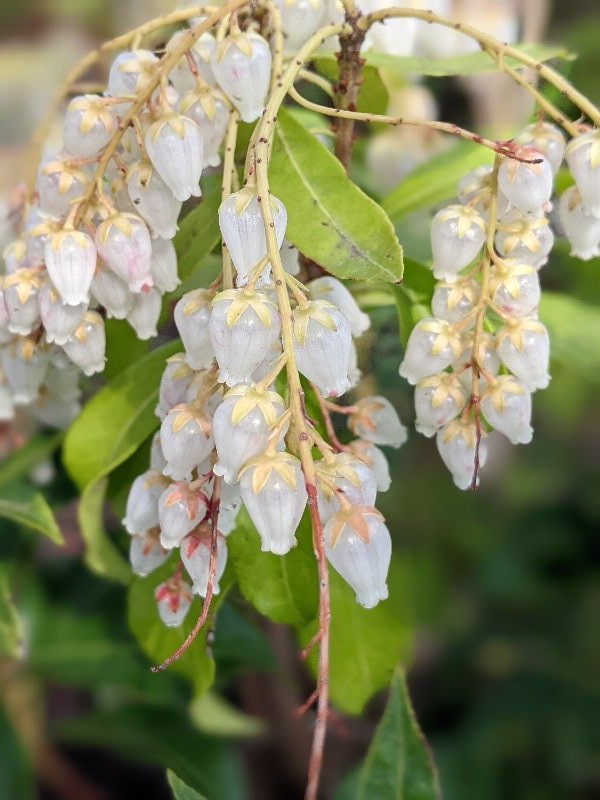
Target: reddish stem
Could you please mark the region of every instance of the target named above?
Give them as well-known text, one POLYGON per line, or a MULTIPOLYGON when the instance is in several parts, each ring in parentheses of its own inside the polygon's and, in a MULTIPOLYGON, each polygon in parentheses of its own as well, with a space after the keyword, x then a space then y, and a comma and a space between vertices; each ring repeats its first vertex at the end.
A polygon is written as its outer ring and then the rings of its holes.
POLYGON ((329 440, 331 444, 337 452, 345 451, 349 451, 349 447, 340 442, 336 434, 332 421, 330 411, 330 405, 322 396, 317 387, 313 383, 311 386, 319 404, 320 410, 329 440))

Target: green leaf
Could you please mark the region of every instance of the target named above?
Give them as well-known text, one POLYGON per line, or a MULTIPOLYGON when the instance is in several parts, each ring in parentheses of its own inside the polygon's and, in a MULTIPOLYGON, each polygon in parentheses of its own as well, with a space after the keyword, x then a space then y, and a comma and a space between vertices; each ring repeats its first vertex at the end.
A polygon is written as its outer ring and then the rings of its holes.
POLYGON ((127 584, 131 581, 131 571, 130 567, 117 548, 109 538, 104 528, 103 517, 104 504, 108 482, 108 478, 103 478, 88 485, 83 491, 80 497, 77 512, 80 531, 85 544, 84 562, 92 571, 101 576, 127 584))
POLYGON ((317 577, 312 545, 310 525, 306 516, 300 524, 297 534, 299 544, 284 557, 261 551, 259 535, 255 530, 246 512, 243 508, 239 515, 235 531, 228 537, 228 550, 242 594, 260 613, 275 622, 302 625, 314 618, 318 606, 317 589, 317 577))
POLYGON ((548 329, 551 343, 551 354, 552 358, 579 372, 595 383, 600 382, 600 308, 571 297, 558 293, 544 292, 540 303, 539 316, 548 329))
POLYGON ((376 202, 365 195, 347 176, 341 164, 317 139, 282 109, 278 115, 278 122, 269 174, 272 190, 286 205, 288 213, 287 238, 304 254, 336 277, 397 282, 402 278, 402 250, 389 219, 376 202))
POLYGON ((4 566, 0 566, 0 656, 8 656, 12 658, 17 658, 22 655, 23 636, 23 632, 20 618, 12 598, 7 571, 4 566))
POLYGON ((178 257, 178 269, 180 280, 185 281, 201 264, 218 243, 220 239, 220 231, 218 223, 218 210, 221 200, 220 181, 218 176, 207 176, 202 178, 202 189, 203 193, 200 203, 180 221, 179 230, 174 239, 174 243, 178 257))
POLYGON ((252 737, 265 732, 265 725, 262 720, 247 715, 241 712, 218 694, 214 692, 209 691, 193 699, 189 709, 191 718, 200 731, 213 735, 231 737, 252 737))
POLYGON ((397 668, 392 679, 388 703, 362 766, 335 796, 335 800, 419 800, 436 800, 441 796, 438 779, 429 748, 419 727, 409 698, 403 671, 397 668))
POLYGON ((36 777, 31 760, 20 738, 10 720, 3 705, 0 705, 0 752, 2 756, 0 760, 0 785, 2 789, 2 800, 38 800, 39 794, 36 785, 36 777))
MULTIPOLYGON (((483 51, 439 59, 431 59, 408 56, 396 56, 374 51, 368 51, 364 55, 367 64, 382 68, 382 67, 403 75, 419 74, 424 76, 439 77, 461 75, 474 75, 499 70, 496 61, 483 51)), ((568 59, 573 57, 562 47, 552 45, 527 43, 515 46, 517 50, 539 61, 545 61, 556 58, 568 59)), ((503 61, 506 65, 515 68, 523 65, 517 59, 504 57, 503 61)))
POLYGON ((22 501, 14 501, 0 497, 0 517, 9 519, 25 527, 29 528, 50 538, 55 544, 63 545, 64 541, 53 514, 42 494, 32 492, 31 497, 22 501))
POLYGON ((206 800, 205 796, 200 794, 185 783, 173 772, 171 770, 167 770, 167 779, 170 787, 173 793, 174 800, 206 800))
POLYGON ((63 437, 63 431, 49 433, 44 433, 34 436, 22 447, 10 455, 0 466, 0 486, 28 475, 38 464, 57 450, 63 437))
MULTIPOLYGON (((356 108, 357 111, 378 114, 385 114, 387 110, 389 99, 388 91, 380 76, 379 69, 366 63, 362 71, 362 80, 356 108)), ((332 82, 337 82, 339 73, 338 61, 334 55, 318 55, 314 60, 315 65, 318 72, 332 82)))
POLYGON ((106 355, 107 359, 103 376, 106 381, 110 381, 125 369, 142 358, 149 351, 149 342, 140 340, 135 332, 125 320, 107 319, 105 323, 106 341, 106 355))
POLYGON ((393 222, 412 212, 432 206, 456 196, 456 184, 469 171, 479 166, 493 163, 493 152, 469 142, 460 142, 446 152, 434 157, 424 165, 416 169, 383 199, 381 205, 393 222))

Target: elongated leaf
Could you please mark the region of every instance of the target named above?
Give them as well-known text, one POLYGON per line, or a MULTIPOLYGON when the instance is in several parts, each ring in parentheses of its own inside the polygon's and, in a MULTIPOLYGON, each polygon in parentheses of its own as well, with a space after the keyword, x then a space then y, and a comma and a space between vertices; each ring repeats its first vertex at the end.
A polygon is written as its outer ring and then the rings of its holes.
POLYGON ((0 467, 0 486, 23 477, 29 473, 42 461, 58 449, 64 434, 60 432, 40 434, 33 437, 21 448, 9 456, 0 467))
POLYGON ((39 796, 36 785, 36 778, 33 765, 24 745, 11 722, 4 707, 0 704, 0 752, 2 756, 0 760, 0 785, 2 789, 2 800, 37 800, 39 796))
POLYGON ((219 179, 215 176, 208 176, 202 179, 203 194, 200 202, 180 223, 179 230, 175 237, 174 242, 178 257, 178 269, 180 280, 185 281, 201 264, 218 243, 220 238, 220 232, 217 213, 221 198, 219 179))
POLYGON ((14 501, 0 497, 0 517, 6 518, 46 536, 59 545, 64 544, 64 540, 51 510, 43 496, 38 493, 32 493, 30 498, 22 501, 14 501))
POLYGON ((173 772, 171 770, 167 770, 167 780, 172 791, 174 800, 206 800, 205 796, 200 794, 185 783, 173 772))
POLYGON ((273 192, 285 203, 288 213, 287 237, 301 252, 337 277, 396 282, 402 278, 402 251, 389 219, 379 206, 350 181, 340 163, 321 143, 282 109, 278 117, 277 131, 269 173, 273 192))
POLYGON ((382 200, 382 206, 394 223, 405 215, 415 211, 433 206, 456 196, 456 184, 469 171, 479 166, 493 162, 493 152, 469 142, 459 142, 452 149, 433 158, 423 166, 416 169, 382 200))
MULTIPOLYGON (((431 59, 408 56, 396 56, 374 51, 367 51, 364 56, 367 64, 388 69, 394 72, 404 75, 418 74, 435 77, 462 75, 473 75, 497 70, 498 66, 490 56, 481 51, 439 59, 431 59)), ((521 52, 539 61, 545 61, 556 58, 568 59, 573 57, 562 47, 543 44, 522 44, 515 47, 521 52)), ((517 67, 521 64, 517 59, 505 57, 503 62, 512 67, 517 67)))
POLYGON ((265 725, 263 721, 243 713, 215 692, 209 691, 193 699, 189 709, 191 718, 199 730, 211 735, 234 737, 253 737, 265 731, 265 725))
POLYGON ((428 746, 419 727, 409 698, 403 671, 399 667, 395 672, 391 683, 389 699, 383 716, 362 766, 335 796, 335 800, 430 800, 437 800, 440 796, 438 778, 428 746))
POLYGON ((0 566, 0 656, 8 656, 14 658, 20 657, 21 653, 23 640, 23 633, 20 618, 12 598, 7 571, 4 566, 0 566))
POLYGON ((539 313, 541 321, 548 327, 551 343, 551 354, 552 358, 579 372, 594 383, 600 381, 600 308, 571 297, 557 293, 545 292, 542 296, 539 313))

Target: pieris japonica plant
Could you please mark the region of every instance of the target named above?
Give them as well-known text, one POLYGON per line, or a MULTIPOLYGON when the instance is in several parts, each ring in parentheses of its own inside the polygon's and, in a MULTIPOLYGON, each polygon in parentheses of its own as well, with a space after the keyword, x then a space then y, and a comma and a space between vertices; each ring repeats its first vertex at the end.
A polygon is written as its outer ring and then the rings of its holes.
MULTIPOLYGON (((392 545, 402 548, 402 531, 389 530, 376 502, 392 486, 386 448, 401 448, 409 434, 392 403, 363 375, 373 343, 369 297, 404 293, 400 321, 406 347, 398 350, 399 376, 414 387, 415 429, 431 439, 458 489, 475 489, 500 437, 515 445, 531 442, 535 393, 549 385, 550 335, 539 313, 543 272, 558 237, 568 240, 573 255, 585 261, 600 254, 600 112, 546 64, 461 20, 421 9, 350 0, 232 0, 219 7, 182 7, 108 43, 73 72, 61 93, 62 143, 39 160, 35 177, 11 218, 19 220, 4 251, 4 273, 0 279, 0 420, 67 428, 80 411, 80 388, 106 367, 108 325, 119 350, 119 332, 129 325, 141 342, 162 334, 176 341, 146 355, 162 372, 134 387, 146 409, 143 421, 131 419, 137 445, 152 436, 150 456, 130 483, 121 524, 129 536, 130 569, 151 588, 157 621, 184 633, 168 658, 145 645, 159 672, 185 656, 189 648, 208 649, 205 627, 217 627, 220 599, 237 583, 243 597, 261 611, 261 569, 294 571, 294 552, 312 553, 316 619, 310 633, 298 630, 305 658, 315 651, 316 690, 301 711, 317 706, 305 800, 317 800, 329 706, 331 626, 346 624, 330 600, 332 582, 370 614, 387 602, 392 545), (533 97, 533 121, 504 140, 488 139, 450 123, 356 110, 366 56, 379 50, 391 57, 431 56, 433 30, 447 56, 482 50, 533 97), (352 182, 353 143, 372 122, 466 139, 486 163, 457 178, 454 192, 433 200, 430 211, 431 293, 425 299, 403 280, 402 250, 386 212, 352 182), (569 99, 581 117, 574 123, 521 74, 528 67, 569 99), (113 56, 98 92, 78 91, 78 85, 101 53, 113 56), (203 260, 215 259, 220 240, 219 269, 206 278, 203 260), (555 177, 560 171, 570 186, 555 197, 555 177)), ((68 432, 67 446, 77 438, 87 407, 68 432)), ((103 477, 129 456, 117 450, 103 477)))

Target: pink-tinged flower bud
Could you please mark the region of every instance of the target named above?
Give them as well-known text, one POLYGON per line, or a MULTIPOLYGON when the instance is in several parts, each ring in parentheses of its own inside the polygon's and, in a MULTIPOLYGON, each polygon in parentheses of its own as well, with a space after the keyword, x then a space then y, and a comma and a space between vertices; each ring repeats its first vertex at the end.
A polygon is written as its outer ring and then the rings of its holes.
MULTIPOLYGON (((277 393, 245 385, 238 385, 228 392, 215 412, 213 420, 213 429, 218 458, 213 470, 216 475, 222 475, 225 482, 231 484, 237 482, 239 470, 247 460, 265 451, 273 427, 285 410, 285 403, 277 393)), ((283 439, 289 426, 287 424, 281 428, 279 439, 283 439)))
MULTIPOLYGON (((192 60, 196 71, 201 79, 212 86, 216 83, 210 62, 210 58, 217 45, 212 33, 204 32, 196 41, 186 55, 182 57, 169 74, 169 79, 178 92, 182 94, 194 89, 197 84, 196 76, 192 74, 188 58, 192 60)), ((174 33, 166 44, 165 50, 168 54, 181 45, 181 40, 186 34, 185 29, 174 33)))
POLYGON ((96 311, 87 311, 84 315, 82 321, 69 341, 63 345, 63 349, 73 363, 80 367, 85 375, 89 376, 104 369, 106 341, 104 322, 101 316, 96 311))
POLYGON ((436 278, 451 282, 457 279, 457 274, 477 256, 485 241, 486 235, 486 228, 485 221, 478 211, 468 206, 452 205, 439 211, 432 220, 430 237, 433 256, 433 273, 436 278))
POLYGON ((162 117, 150 126, 145 136, 145 147, 150 160, 164 182, 171 190, 175 198, 180 201, 185 201, 191 196, 199 197, 201 193, 199 184, 203 165, 203 144, 200 130, 194 121, 183 115, 172 113, 162 117))
POLYGON ((510 158, 503 159, 498 170, 498 186, 510 203, 522 212, 538 217, 543 216, 544 211, 549 210, 553 184, 553 174, 550 164, 541 152, 532 147, 517 147, 515 153, 520 157, 529 161, 520 161, 510 158))
POLYGON ((10 333, 25 336, 32 332, 39 325, 40 319, 39 299, 38 294, 41 283, 40 270, 21 268, 4 277, 3 283, 4 293, 4 304, 7 314, 8 329, 10 333))
POLYGON ((324 0, 276 0, 280 12, 284 39, 284 52, 289 55, 295 55, 302 45, 324 24, 323 20, 325 9, 324 0))
POLYGON ((304 478, 299 460, 288 453, 279 452, 272 454, 264 454, 248 460, 240 473, 240 489, 242 500, 261 539, 261 550, 279 555, 284 555, 297 544, 295 533, 307 502, 307 496, 304 478))
POLYGON ((159 538, 160 531, 157 526, 139 535, 132 536, 130 545, 129 558, 133 573, 141 577, 145 577, 159 567, 166 561, 170 554, 160 543, 159 538))
POLYGON ((126 507, 126 515, 121 522, 130 535, 140 534, 159 524, 158 506, 161 495, 169 485, 169 480, 156 470, 151 469, 138 476, 132 484, 128 496, 126 507))
POLYGON ((343 506, 342 498, 354 506, 373 506, 376 500, 377 484, 373 471, 365 461, 347 452, 337 454, 329 460, 321 460, 316 463, 316 471, 318 495, 318 506, 321 519, 325 522, 343 506))
POLYGON ((555 125, 546 121, 541 120, 529 125, 515 137, 515 141, 520 144, 532 146, 543 154, 550 164, 553 175, 556 175, 561 165, 565 153, 566 143, 565 138, 561 130, 555 125))
POLYGON ((227 535, 233 531, 236 525, 237 517, 243 505, 238 482, 233 486, 222 481, 221 486, 221 493, 217 526, 220 533, 227 535))
POLYGON ((364 397, 355 404, 355 410, 348 418, 348 427, 355 435, 375 444, 388 446, 396 448, 400 447, 407 440, 407 429, 401 422, 397 413, 391 404, 384 396, 364 397))
POLYGON ((65 148, 72 155, 85 158, 97 156, 106 146, 117 129, 117 121, 110 108, 102 98, 96 95, 84 95, 72 98, 65 114, 63 139, 65 148))
POLYGON ((544 325, 535 319, 523 319, 512 322, 496 332, 497 352, 502 362, 530 391, 546 388, 550 380, 548 372, 549 356, 549 340, 548 333, 544 325))
POLYGON ((240 383, 249 383, 257 367, 279 338, 281 327, 280 318, 275 304, 266 294, 249 289, 235 289, 221 292, 212 300, 213 308, 209 322, 209 335, 220 370, 218 380, 230 386, 240 383))
POLYGON ((373 608, 381 601, 387 599, 388 595, 386 580, 391 557, 391 538, 382 516, 376 509, 365 506, 360 506, 338 511, 325 525, 323 533, 326 557, 334 568, 355 592, 357 602, 365 608, 373 608))
POLYGON ((199 466, 210 454, 214 446, 214 442, 210 417, 202 410, 196 406, 182 403, 171 409, 164 419, 161 426, 161 447, 167 463, 162 472, 175 480, 191 480, 193 470, 199 466))
MULTIPOLYGON (((126 51, 118 54, 112 63, 110 68, 107 87, 107 94, 113 97, 129 97, 131 102, 134 95, 145 88, 149 81, 158 62, 158 58, 149 50, 138 49, 133 51, 126 51)), ((117 113, 122 113, 128 109, 130 103, 124 103, 117 106, 117 113)))
MULTIPOLYGON (((224 242, 227 247, 236 271, 236 285, 240 287, 246 284, 252 272, 267 255, 267 249, 264 223, 258 198, 254 189, 247 187, 224 199, 219 208, 219 223, 224 242)), ((287 211, 282 202, 271 195, 270 200, 277 246, 281 248, 287 225, 287 211)), ((267 262, 262 273, 263 278, 270 273, 270 266, 267 262)), ((260 202, 266 202, 263 198, 260 202)))
POLYGON ((85 303, 89 303, 90 290, 96 266, 97 254, 94 242, 88 234, 78 231, 65 229, 50 236, 45 246, 45 260, 47 271, 54 286, 65 304, 75 306, 85 303))
POLYGON ((532 409, 531 392, 518 380, 511 375, 501 375, 495 381, 488 383, 481 396, 481 410, 490 425, 508 438, 512 444, 527 444, 532 440, 533 430, 530 423, 532 409))
POLYGON ((213 364, 214 354, 209 334, 209 321, 212 310, 212 301, 214 293, 205 289, 197 289, 183 295, 176 305, 174 311, 174 320, 186 352, 185 360, 192 369, 207 369, 213 364))
POLYGON ((391 485, 391 479, 388 461, 383 452, 375 445, 370 442, 361 439, 357 439, 349 444, 352 453, 365 462, 372 472, 375 478, 377 492, 387 492, 391 485))
POLYGON ((260 117, 264 109, 270 80, 272 58, 269 44, 257 33, 249 32, 229 36, 218 44, 211 57, 212 70, 219 85, 238 110, 243 121, 248 123, 253 122, 260 117))
POLYGON ((224 97, 218 90, 194 88, 183 97, 179 106, 180 112, 194 121, 200 130, 203 142, 203 167, 211 166, 216 168, 221 162, 219 151, 224 139, 230 115, 230 111, 224 97))
POLYGON ((350 326, 352 337, 360 337, 370 326, 370 319, 368 315, 361 311, 354 298, 342 282, 330 276, 324 276, 313 280, 307 285, 311 299, 316 300, 320 299, 330 302, 339 309, 346 318, 350 326))
POLYGON ((144 160, 134 163, 127 174, 127 191, 135 209, 148 225, 153 236, 165 239, 173 239, 178 229, 177 222, 182 206, 182 202, 174 197, 171 190, 148 161, 144 160))
MULTIPOLYGON (((462 322, 472 311, 479 297, 480 288, 477 282, 471 280, 452 283, 440 282, 436 283, 431 302, 431 307, 434 317, 444 320, 451 324, 462 322)), ((472 322, 466 323, 461 328, 472 327, 475 323, 475 315, 472 313, 472 322)))
POLYGON ((576 186, 571 186, 561 195, 558 206, 558 218, 564 235, 567 239, 571 247, 570 255, 587 261, 600 255, 600 218, 587 213, 583 207, 579 191, 576 186))
POLYGON ((154 413, 162 420, 172 408, 186 400, 186 395, 195 374, 186 362, 185 353, 177 353, 169 358, 161 379, 159 390, 159 402, 154 413))
POLYGON ((101 264, 97 269, 91 284, 91 293, 93 297, 106 311, 108 318, 125 319, 129 313, 133 304, 133 294, 129 288, 128 284, 107 268, 101 264))
POLYGON ((108 267, 127 283, 131 291, 135 293, 146 290, 152 287, 154 283, 151 273, 152 246, 149 232, 143 221, 134 214, 126 213, 116 213, 100 224, 96 232, 96 246, 99 254, 108 267))
MULTIPOLYGON (((192 592, 202 597, 206 596, 208 584, 211 547, 211 536, 210 527, 202 525, 197 531, 191 533, 182 540, 180 547, 181 559, 186 570, 193 582, 192 592)), ((216 552, 216 568, 212 590, 213 595, 218 595, 220 591, 219 581, 223 574, 227 563, 227 544, 224 536, 218 533, 216 552)))
POLYGON ((167 239, 154 239, 152 243, 151 272, 155 286, 160 292, 165 293, 174 291, 181 284, 178 274, 177 254, 173 242, 167 239))
POLYGON ((162 302, 162 295, 155 287, 147 291, 134 295, 132 306, 128 315, 127 320, 136 333, 139 340, 147 340, 158 335, 157 326, 160 315, 162 302))
POLYGON ((155 591, 155 598, 157 603, 158 611, 161 620, 167 627, 179 627, 185 619, 191 604, 193 597, 188 583, 182 580, 177 573, 171 579, 159 585, 155 591))
POLYGON ((566 160, 580 195, 584 212, 600 219, 600 132, 596 130, 591 130, 572 139, 566 147, 566 160))
POLYGON ((196 527, 205 518, 208 508, 208 504, 205 496, 198 489, 192 488, 187 482, 176 482, 163 491, 159 500, 159 516, 161 532, 160 540, 163 547, 170 549, 178 547, 182 539, 196 527))
POLYGON ((298 369, 308 380, 316 384, 320 392, 326 397, 338 397, 350 388, 348 373, 350 356, 351 336, 350 326, 345 316, 335 305, 323 300, 315 300, 297 307, 293 313, 294 347, 298 369))
POLYGON ((537 310, 540 300, 541 292, 538 274, 534 266, 518 262, 514 259, 508 259, 499 264, 495 264, 490 282, 490 291, 495 306, 508 315, 515 317, 525 317, 533 315, 537 310))
MULTIPOLYGON (((472 486, 475 474, 477 450, 477 434, 474 422, 460 419, 453 419, 437 432, 436 442, 441 458, 451 474, 455 485, 462 490, 466 490, 472 486)), ((479 444, 479 466, 484 467, 487 456, 487 445, 483 437, 479 444)), ((479 475, 475 484, 479 484, 479 475)), ((482 437, 486 435, 482 431, 482 437)))
POLYGON ((39 292, 39 304, 41 320, 45 328, 46 340, 50 343, 54 342, 59 345, 64 345, 73 335, 80 324, 88 306, 87 302, 83 302, 78 305, 66 305, 61 301, 58 292, 47 282, 41 288, 39 292))
POLYGON ((547 263, 549 254, 554 244, 554 236, 546 218, 542 217, 536 219, 512 214, 504 218, 496 234, 495 241, 496 248, 501 256, 512 259, 521 263, 529 264, 538 269, 547 263))
POLYGON ((444 320, 432 318, 425 318, 417 322, 410 335, 405 353, 399 369, 399 374, 412 384, 416 384, 418 380, 443 370, 453 362, 459 355, 462 349, 459 335, 449 323, 444 320))
POLYGON ((85 170, 70 163, 57 156, 43 160, 40 165, 36 180, 35 188, 39 198, 39 206, 41 213, 57 218, 65 217, 71 209, 71 205, 85 193, 90 181, 90 176, 85 170))
POLYGON ((12 393, 12 398, 15 405, 27 405, 35 401, 38 396, 40 387, 43 382, 48 366, 48 355, 29 338, 20 338, 1 348, 1 366, 7 383, 12 393))
POLYGON ((467 402, 467 393, 456 373, 441 372, 435 375, 422 379, 417 384, 415 390, 415 406, 416 414, 415 427, 418 432, 427 437, 431 437, 442 427, 460 414, 467 402))

